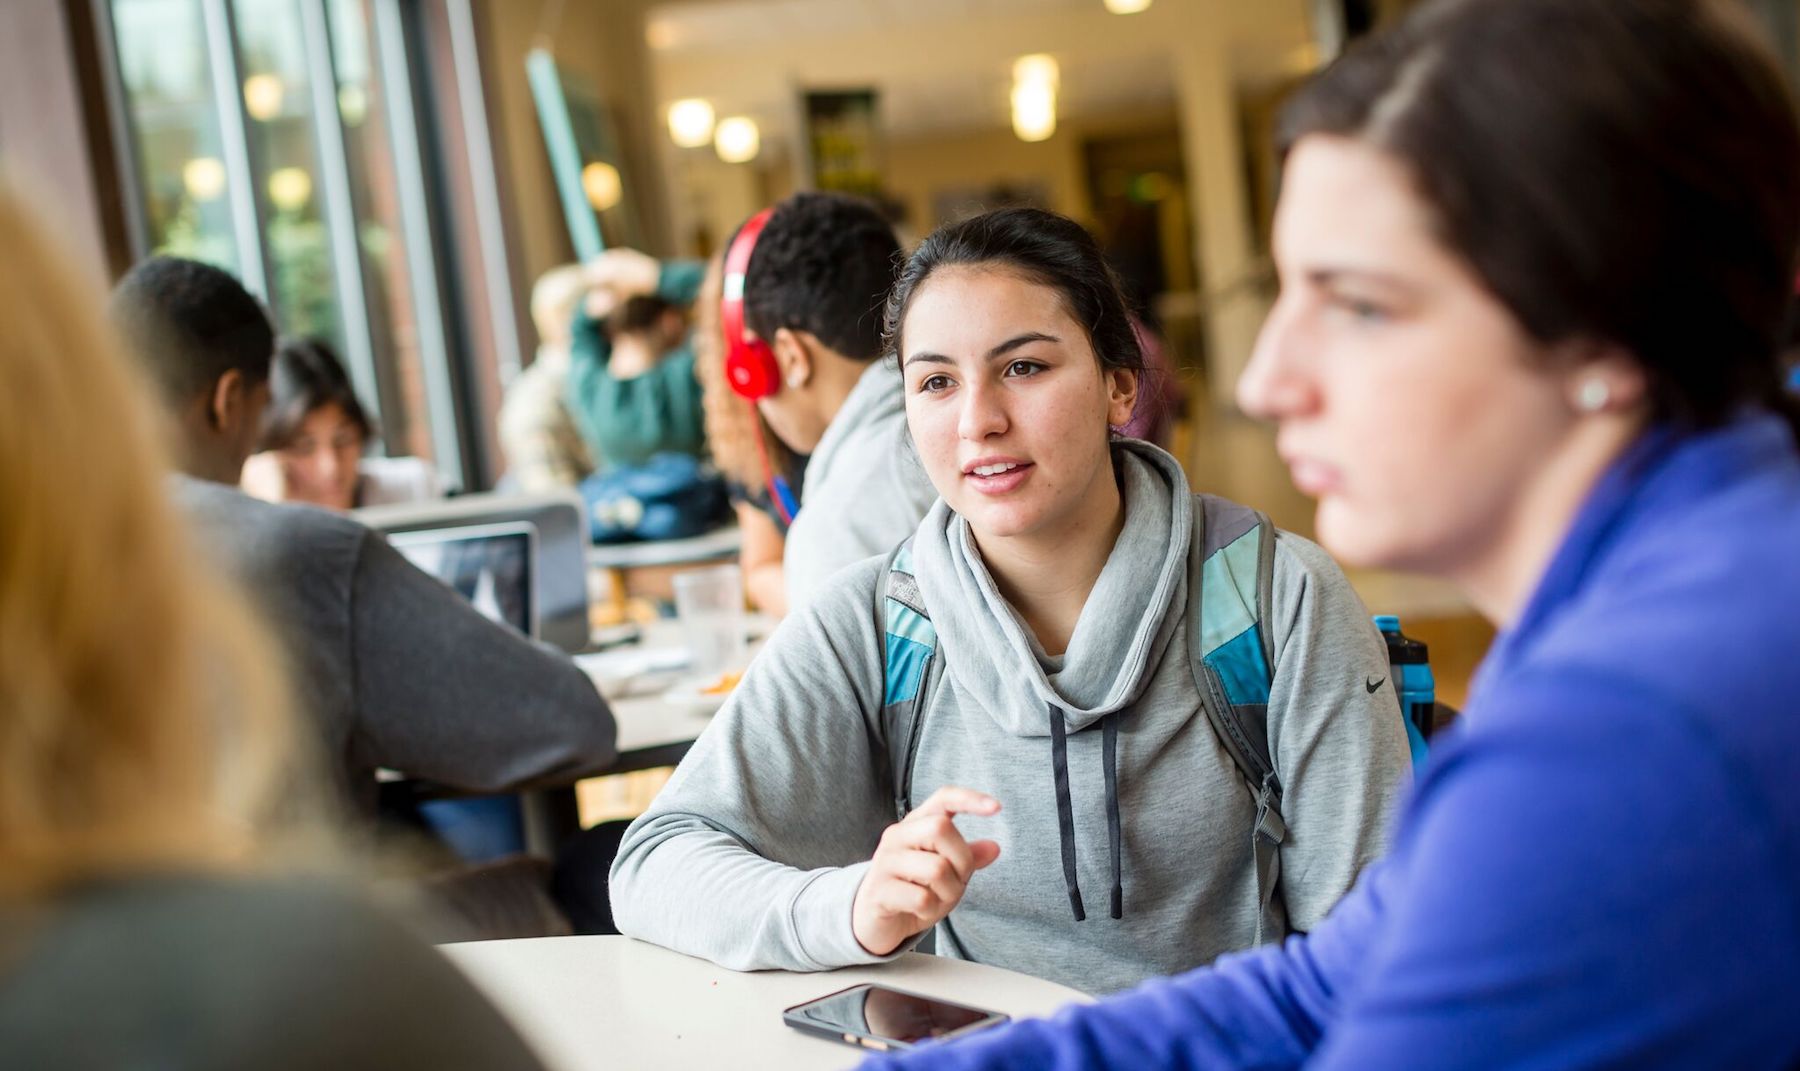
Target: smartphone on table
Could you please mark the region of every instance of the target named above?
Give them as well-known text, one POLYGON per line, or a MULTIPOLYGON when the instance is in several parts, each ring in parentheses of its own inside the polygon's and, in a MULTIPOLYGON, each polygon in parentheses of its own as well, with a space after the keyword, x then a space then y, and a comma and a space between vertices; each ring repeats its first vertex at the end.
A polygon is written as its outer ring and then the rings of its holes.
POLYGON ((874 984, 860 984, 783 1010, 783 1019, 789 1026, 821 1037, 878 1051, 910 1050, 923 1042, 952 1039, 1008 1021, 1006 1015, 874 984))

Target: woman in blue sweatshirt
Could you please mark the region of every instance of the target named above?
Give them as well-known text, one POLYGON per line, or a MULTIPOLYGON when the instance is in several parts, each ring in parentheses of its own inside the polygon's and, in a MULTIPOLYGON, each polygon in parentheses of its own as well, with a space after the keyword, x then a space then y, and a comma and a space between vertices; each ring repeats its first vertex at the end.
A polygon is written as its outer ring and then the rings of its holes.
POLYGON ((1284 287, 1238 392, 1245 409, 1280 422, 1279 447, 1298 484, 1317 497, 1321 541, 1347 563, 1405 567, 1453 579, 1503 631, 1480 673, 1462 727, 1434 746, 1388 855, 1312 933, 1099 1003, 901 1058, 898 1065, 953 1068, 1797 1067, 1800 1052, 1800 461, 1774 343, 1800 232, 1800 136, 1781 76, 1725 8, 1693 0, 1473 0, 1428 6, 1338 62, 1292 103, 1284 118, 1285 177, 1273 244, 1284 287))

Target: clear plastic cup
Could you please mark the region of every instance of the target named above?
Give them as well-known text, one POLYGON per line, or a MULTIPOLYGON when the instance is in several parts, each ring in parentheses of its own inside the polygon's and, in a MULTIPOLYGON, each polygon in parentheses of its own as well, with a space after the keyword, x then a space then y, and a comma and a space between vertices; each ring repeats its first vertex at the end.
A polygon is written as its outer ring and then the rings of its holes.
POLYGON ((691 668, 696 677, 715 678, 728 671, 739 669, 745 663, 747 650, 745 602, 740 568, 735 563, 677 573, 672 579, 677 614, 691 657, 691 668))

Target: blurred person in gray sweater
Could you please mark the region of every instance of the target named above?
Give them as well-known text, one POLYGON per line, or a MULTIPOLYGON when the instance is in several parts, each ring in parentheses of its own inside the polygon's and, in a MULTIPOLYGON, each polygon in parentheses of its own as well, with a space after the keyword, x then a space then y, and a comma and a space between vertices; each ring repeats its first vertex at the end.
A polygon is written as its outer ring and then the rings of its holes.
POLYGON ((375 805, 375 770, 384 767, 461 790, 488 793, 608 765, 615 758, 613 717, 591 681, 565 656, 485 618, 448 587, 411 565, 378 534, 348 518, 315 508, 267 504, 237 491, 238 475, 255 442, 266 401, 274 334, 261 306, 231 275, 210 266, 173 257, 152 257, 131 270, 114 290, 110 313, 127 345, 157 382, 178 434, 174 497, 222 563, 243 583, 284 642, 305 711, 312 717, 347 797, 366 812, 375 805))

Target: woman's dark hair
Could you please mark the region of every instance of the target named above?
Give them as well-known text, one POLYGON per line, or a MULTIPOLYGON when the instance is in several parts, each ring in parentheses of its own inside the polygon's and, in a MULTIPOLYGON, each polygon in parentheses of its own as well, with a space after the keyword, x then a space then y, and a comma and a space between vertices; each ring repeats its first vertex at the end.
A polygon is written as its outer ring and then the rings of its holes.
POLYGON ((376 438, 376 428, 357 397, 343 365, 331 348, 321 340, 304 337, 285 337, 279 340, 270 370, 271 400, 263 421, 259 450, 282 449, 294 442, 307 415, 328 404, 337 404, 348 420, 360 430, 365 441, 376 438))
POLYGON ((1800 239, 1800 142, 1792 100, 1776 66, 1738 13, 1709 0, 1445 0, 1420 8, 1391 31, 1354 47, 1295 96, 1282 114, 1277 144, 1284 157, 1304 136, 1320 134, 1353 138, 1390 154, 1409 170, 1443 244, 1468 262, 1487 287, 1540 343, 1584 337, 1619 345, 1633 356, 1647 376, 1655 418, 1695 427, 1717 426, 1748 402, 1778 409, 1800 430, 1800 412, 1782 389, 1776 348, 1800 239))
POLYGON ((942 227, 926 238, 903 267, 887 301, 884 327, 888 354, 900 356, 904 318, 919 287, 938 269, 961 266, 996 265, 1058 292, 1069 314, 1085 331, 1102 367, 1129 369, 1143 376, 1144 358, 1118 278, 1090 234, 1076 222, 1054 213, 1034 208, 1006 208, 942 227))

